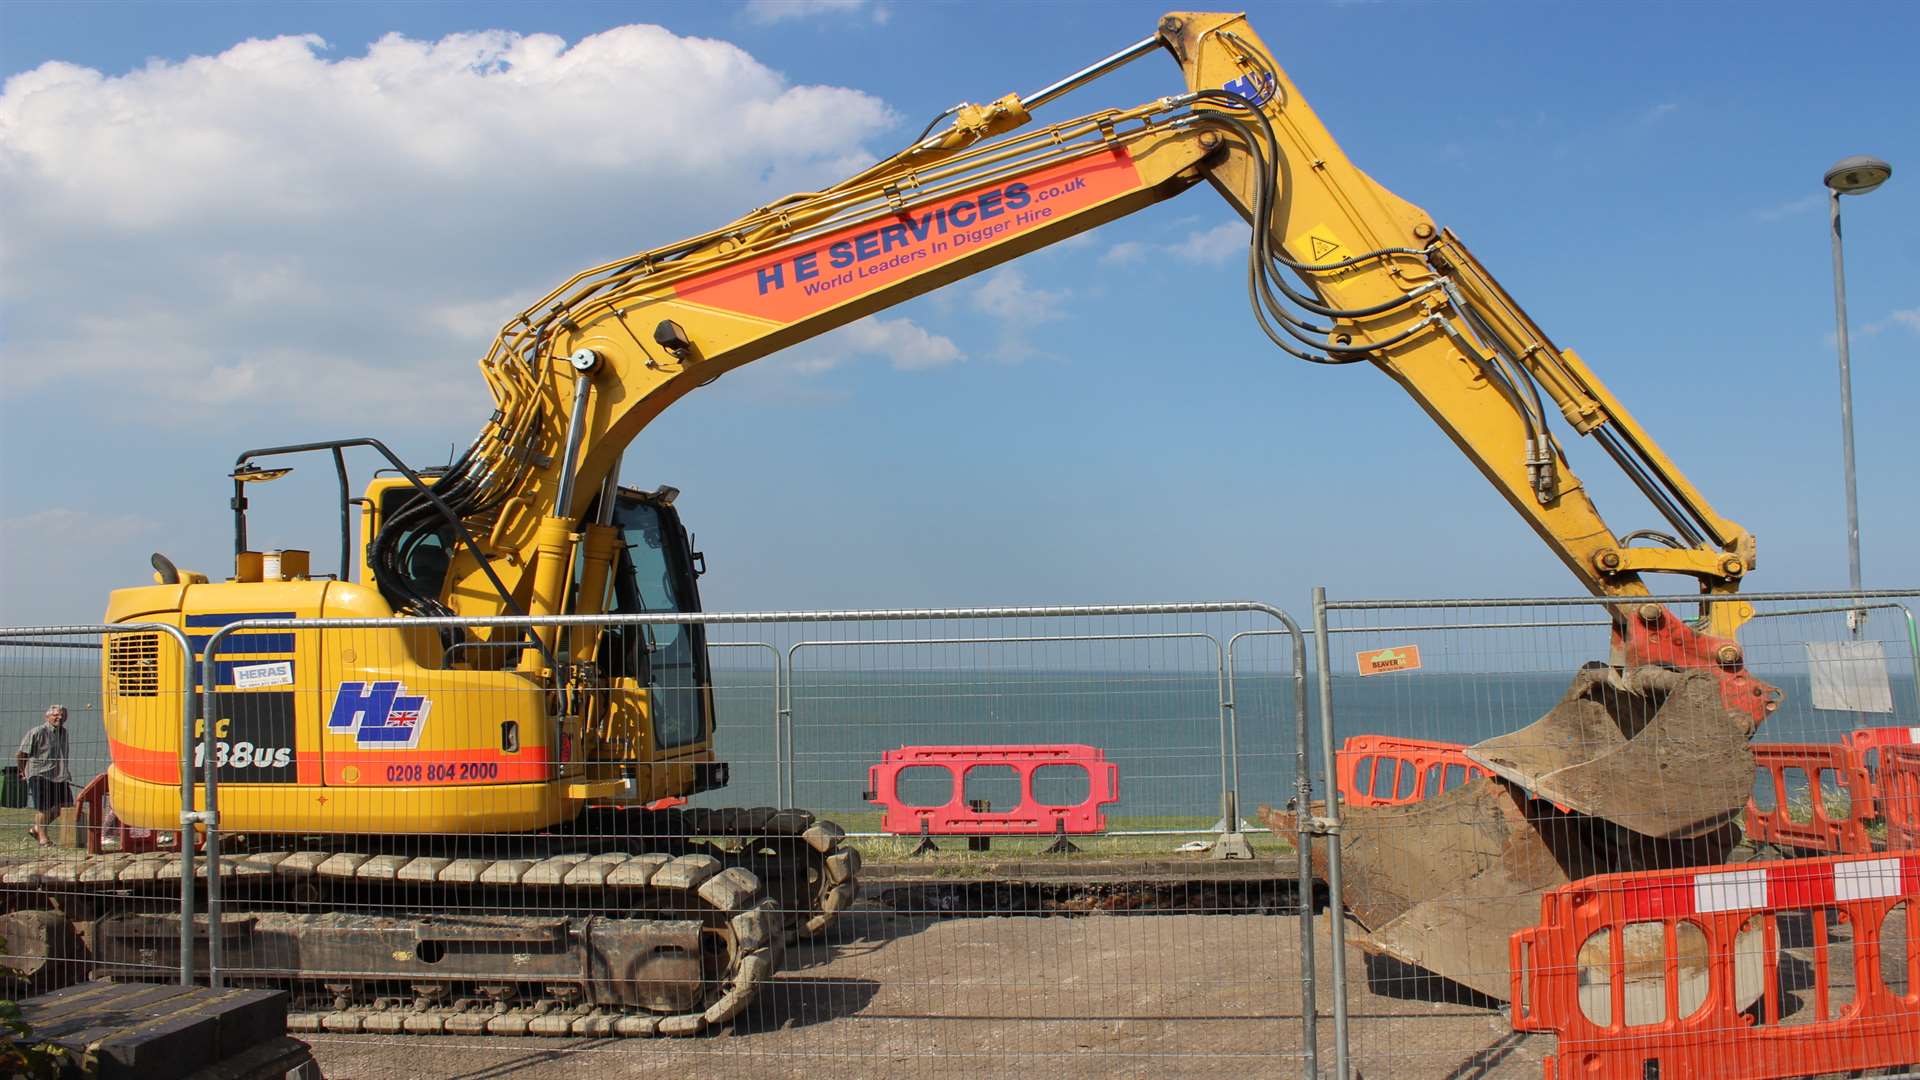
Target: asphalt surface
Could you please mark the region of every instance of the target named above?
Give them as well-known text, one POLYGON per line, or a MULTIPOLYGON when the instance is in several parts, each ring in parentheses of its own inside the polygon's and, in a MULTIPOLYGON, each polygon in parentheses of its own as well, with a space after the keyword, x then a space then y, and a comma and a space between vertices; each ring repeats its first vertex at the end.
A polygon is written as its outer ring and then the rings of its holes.
MULTIPOLYGON (((1076 1080, 1115 1077, 1301 1076, 1304 1072, 1299 919, 1278 914, 1091 914, 1074 917, 911 915, 865 900, 821 941, 791 951, 783 973, 730 1032, 691 1040, 588 1040, 356 1036, 309 1037, 325 1075, 336 1080, 396 1077, 685 1077, 798 1078, 1013 1077, 1076 1080)), ((1495 1009, 1407 996, 1385 996, 1368 988, 1363 955, 1349 948, 1353 1065, 1362 1077, 1538 1077, 1552 1038, 1517 1035, 1495 1009)), ((1315 919, 1321 988, 1323 1071, 1332 1066, 1327 918, 1315 919)))

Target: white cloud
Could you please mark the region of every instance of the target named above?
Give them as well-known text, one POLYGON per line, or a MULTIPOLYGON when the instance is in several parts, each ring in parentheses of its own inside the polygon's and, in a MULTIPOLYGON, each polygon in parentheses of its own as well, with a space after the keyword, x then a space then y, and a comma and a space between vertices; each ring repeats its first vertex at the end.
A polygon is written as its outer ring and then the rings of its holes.
POLYGON ((897 371, 918 371, 947 366, 962 361, 965 355, 951 339, 928 331, 908 318, 885 318, 870 316, 779 354, 769 362, 780 369, 802 375, 815 375, 840 367, 849 361, 865 356, 876 356, 884 359, 897 371))
POLYGON ((881 25, 888 21, 889 13, 886 5, 866 0, 749 0, 742 11, 748 22, 766 25, 819 17, 854 16, 865 15, 881 25))
POLYGON ((1885 318, 1868 324, 1861 329, 1865 335, 1877 335, 1891 329, 1899 328, 1920 335, 1920 306, 1892 311, 1885 318))
POLYGON ((1063 317, 1062 307, 1071 294, 1071 289, 1049 290, 1030 283, 1024 271, 1017 267, 1009 266, 995 271, 973 290, 970 300, 974 309, 1018 328, 1039 324, 1063 317))
POLYGON ((155 62, 120 76, 54 61, 7 79, 0 98, 0 292, 8 326, 0 347, 0 389, 12 409, 46 386, 81 387, 104 407, 130 400, 182 424, 238 401, 270 401, 275 410, 341 421, 385 408, 431 416, 463 433, 485 419, 485 389, 471 366, 503 323, 576 269, 705 230, 787 191, 837 179, 867 164, 896 119, 882 101, 849 88, 793 85, 735 45, 635 24, 569 42, 552 35, 480 31, 423 42, 389 34, 358 56, 332 57, 313 35, 246 41, 216 55, 155 62), (638 108, 645 101, 673 101, 673 109, 638 108))
POLYGON ((951 365, 963 358, 961 351, 950 338, 931 333, 906 318, 892 319, 869 317, 847 327, 847 339, 860 351, 884 356, 896 370, 923 370, 951 365))
POLYGON ((1679 104, 1674 102, 1664 102, 1653 105, 1643 112, 1639 118, 1639 123, 1643 126, 1650 126, 1658 123, 1675 112, 1680 108, 1679 104))
POLYGON ((1041 250, 1048 253, 1058 253, 1085 250, 1094 246, 1098 242, 1097 230, 1083 231, 1049 245, 1041 250))
POLYGON ((1194 233, 1182 240, 1168 246, 1169 253, 1182 260, 1203 265, 1223 265, 1236 259, 1244 259, 1251 243, 1250 226, 1245 222, 1234 220, 1194 233))
POLYGON ((1065 317, 1065 305, 1075 295, 1072 289, 1050 289, 1034 284, 1019 266, 1005 266, 991 273, 968 294, 967 303, 975 311, 996 320, 999 325, 999 337, 989 356, 1004 363, 1020 363, 1045 354, 1035 345, 1031 331, 1040 325, 1065 317))
POLYGON ((1115 243, 1100 257, 1101 264, 1118 267, 1143 265, 1157 259, 1172 259, 1199 265, 1220 266, 1245 257, 1250 241, 1250 226, 1238 220, 1231 220, 1211 227, 1194 230, 1182 239, 1168 243, 1160 244, 1131 240, 1115 243))

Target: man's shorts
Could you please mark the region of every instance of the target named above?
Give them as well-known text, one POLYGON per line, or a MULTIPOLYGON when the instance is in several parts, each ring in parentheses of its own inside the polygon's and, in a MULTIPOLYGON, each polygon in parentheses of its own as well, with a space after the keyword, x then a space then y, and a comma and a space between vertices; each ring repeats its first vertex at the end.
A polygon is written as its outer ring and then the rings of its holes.
POLYGON ((31 777, 28 781, 30 807, 37 811, 56 811, 74 804, 70 785, 66 782, 54 781, 44 777, 31 777))

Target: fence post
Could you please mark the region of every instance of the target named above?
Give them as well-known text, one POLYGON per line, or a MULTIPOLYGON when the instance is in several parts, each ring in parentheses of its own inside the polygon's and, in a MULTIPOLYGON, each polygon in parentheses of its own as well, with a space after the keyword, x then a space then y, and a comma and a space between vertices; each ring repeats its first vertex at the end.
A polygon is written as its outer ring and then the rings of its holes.
POLYGON ((795 721, 793 703, 793 689, 796 678, 794 663, 796 653, 806 642, 797 640, 785 653, 786 676, 783 681, 785 689, 783 713, 785 726, 784 745, 784 792, 781 809, 795 809, 797 800, 795 769, 795 721))
MULTIPOLYGON (((782 770, 782 722, 784 714, 781 686, 781 654, 777 647, 767 642, 707 642, 707 648, 765 648, 773 655, 772 682, 773 711, 772 740, 772 765, 776 790, 775 801, 783 810, 792 808, 791 802, 786 798, 782 770)), ((710 669, 708 690, 711 697, 715 694, 714 679, 710 669)), ((715 708, 717 724, 717 702, 715 708)))
MULTIPOLYGON (((193 802, 192 765, 193 729, 198 698, 195 692, 197 667, 191 641, 181 628, 164 624, 149 624, 168 632, 181 652, 181 733, 180 748, 181 816, 183 821, 193 802)), ((193 917, 196 906, 192 870, 193 850, 191 835, 183 825, 181 831, 176 834, 182 850, 182 869, 180 911, 180 985, 191 987, 194 983, 193 917)))
POLYGON ((1899 605, 1907 624, 1910 655, 1910 671, 1913 681, 1913 689, 1916 701, 1916 709, 1920 711, 1920 624, 1916 624, 1915 616, 1910 608, 1905 605, 1899 605))
POLYGON ((218 678, 216 653, 229 633, 248 624, 252 619, 216 628, 203 649, 199 669, 204 691, 201 731, 203 796, 204 810, 194 814, 189 807, 183 807, 183 878, 190 878, 192 863, 191 845, 186 842, 194 823, 204 825, 207 881, 208 957, 208 987, 221 989, 222 935, 220 925, 221 893, 220 872, 218 794, 218 761, 215 736, 218 678))
POLYGON ((1220 719, 1221 836, 1212 849, 1212 858, 1216 860, 1250 860, 1255 856, 1241 828, 1238 749, 1238 725, 1237 712, 1229 686, 1229 652, 1223 648, 1217 637, 1206 635, 1216 649, 1217 671, 1217 689, 1220 719))
MULTIPOLYGON (((1337 1078, 1345 1080, 1350 1076, 1344 913, 1341 867, 1339 797, 1335 760, 1335 739, 1326 592, 1322 585, 1313 589, 1314 619, 1322 744, 1321 752, 1326 802, 1326 820, 1319 830, 1326 833, 1331 944, 1331 966, 1337 1078)), ((1310 816, 1310 807, 1302 806, 1302 818, 1310 816)))

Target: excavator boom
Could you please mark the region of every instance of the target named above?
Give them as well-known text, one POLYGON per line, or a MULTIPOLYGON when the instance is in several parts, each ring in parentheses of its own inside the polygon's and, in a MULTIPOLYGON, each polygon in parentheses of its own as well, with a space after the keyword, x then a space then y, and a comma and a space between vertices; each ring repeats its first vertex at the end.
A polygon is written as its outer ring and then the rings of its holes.
MULTIPOLYGON (((1452 233, 1356 168, 1241 16, 1180 13, 1163 18, 1157 34, 1036 93, 958 109, 953 124, 831 188, 788 196, 716 230, 577 274, 505 327, 482 364, 499 409, 443 490, 476 534, 500 586, 463 553, 444 596, 418 598, 466 614, 559 611, 579 517, 636 433, 679 397, 738 366, 1208 182, 1254 226, 1248 274, 1256 316, 1284 350, 1324 364, 1370 363, 1400 384, 1590 591, 1603 596, 1645 596, 1644 573, 1685 574, 1710 596, 1732 594, 1756 560, 1751 534, 1717 513, 1575 352, 1558 348, 1452 233), (1187 92, 1024 131, 1031 110, 1121 64, 1159 50, 1180 63, 1187 92), (1665 518, 1662 529, 1619 534, 1604 521, 1550 429, 1551 417, 1600 445, 1665 518)), ((1712 635, 1730 640, 1748 610, 1738 602, 1705 604, 1712 635)), ((378 540, 372 570, 386 580, 378 540)))

